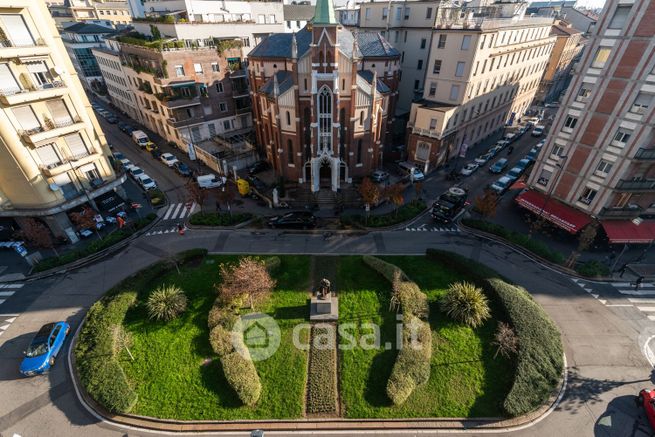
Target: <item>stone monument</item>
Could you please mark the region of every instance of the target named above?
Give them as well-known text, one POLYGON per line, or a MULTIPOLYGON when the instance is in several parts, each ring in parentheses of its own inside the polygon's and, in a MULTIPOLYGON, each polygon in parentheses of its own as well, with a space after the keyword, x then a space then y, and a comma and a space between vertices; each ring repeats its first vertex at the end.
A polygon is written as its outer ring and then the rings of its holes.
POLYGON ((330 282, 327 278, 323 278, 319 283, 319 285, 316 291, 316 296, 312 296, 310 304, 310 320, 319 320, 323 321, 338 320, 338 298, 333 295, 330 282))

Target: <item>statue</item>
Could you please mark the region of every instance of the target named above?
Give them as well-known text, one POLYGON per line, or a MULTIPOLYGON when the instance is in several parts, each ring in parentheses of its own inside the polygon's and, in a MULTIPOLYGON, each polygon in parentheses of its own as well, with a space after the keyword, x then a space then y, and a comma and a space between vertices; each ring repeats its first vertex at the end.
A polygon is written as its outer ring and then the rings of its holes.
POLYGON ((318 299, 323 300, 329 299, 331 291, 330 288, 331 284, 329 280, 325 278, 324 278, 320 280, 318 293, 318 299))

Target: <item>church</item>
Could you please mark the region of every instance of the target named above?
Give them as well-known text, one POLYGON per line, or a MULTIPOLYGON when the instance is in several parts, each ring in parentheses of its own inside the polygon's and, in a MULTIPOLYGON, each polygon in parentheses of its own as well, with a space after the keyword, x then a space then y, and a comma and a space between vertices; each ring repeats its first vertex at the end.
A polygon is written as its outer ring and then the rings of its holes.
POLYGON ((296 181, 316 192, 322 189, 336 191, 356 178, 364 177, 381 166, 386 142, 391 140, 391 129, 400 77, 400 54, 377 32, 351 32, 338 23, 332 0, 317 0, 314 19, 297 33, 272 34, 261 42, 250 52, 248 71, 258 146, 277 174, 289 181, 296 181))

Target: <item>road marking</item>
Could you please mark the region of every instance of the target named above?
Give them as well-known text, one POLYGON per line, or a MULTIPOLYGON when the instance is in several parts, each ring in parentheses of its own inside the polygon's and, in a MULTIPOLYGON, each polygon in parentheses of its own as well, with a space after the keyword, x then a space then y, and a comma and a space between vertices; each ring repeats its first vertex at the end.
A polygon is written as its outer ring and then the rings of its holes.
MULTIPOLYGON (((612 283, 612 284, 615 288, 626 287, 634 287, 634 282, 630 283, 631 282, 618 282, 616 283, 612 283)), ((655 284, 649 283, 642 283, 639 288, 655 288, 655 284)))
POLYGON ((17 284, 0 284, 0 289, 15 288, 21 288, 26 284, 15 283, 17 284))
POLYGON ((599 297, 599 295, 597 294, 591 293, 591 296, 595 298, 596 299, 600 298, 599 297))
POLYGON ((629 301, 632 303, 651 304, 655 304, 655 298, 628 298, 628 302, 629 301))
POLYGON ((167 220, 169 217, 175 205, 171 204, 167 210, 165 215, 163 219, 163 220, 167 220))
POLYGON ((0 326, 0 330, 4 331, 4 330, 8 329, 10 325, 8 324, 6 325, 0 326))
POLYGON ((176 208, 174 212, 171 216, 170 219, 172 220, 176 219, 176 218, 181 207, 183 207, 183 203, 178 203, 176 208))
POLYGON ((637 306, 637 309, 644 312, 655 312, 655 307, 647 307, 637 306))
POLYGON ((6 299, 0 299, 0 304, 4 303, 6 299))
POLYGON ((13 318, 6 319, 5 322, 8 323, 13 323, 11 322, 15 321, 16 317, 11 317, 13 318))
POLYGON ((606 305, 607 301, 608 300, 603 299, 599 299, 599 302, 601 302, 601 304, 606 305))
POLYGON ((0 292, 0 297, 8 297, 12 296, 15 292, 11 291, 7 291, 9 292, 0 292))
POLYGON ((650 315, 648 316, 647 316, 649 320, 654 321, 655 321, 655 316, 651 315, 650 315))
POLYGON ((605 306, 610 307, 631 307, 634 305, 630 304, 608 304, 605 306))
POLYGON ((655 296, 655 290, 651 291, 641 290, 637 290, 631 289, 633 290, 617 290, 622 294, 626 295, 641 296, 655 296))

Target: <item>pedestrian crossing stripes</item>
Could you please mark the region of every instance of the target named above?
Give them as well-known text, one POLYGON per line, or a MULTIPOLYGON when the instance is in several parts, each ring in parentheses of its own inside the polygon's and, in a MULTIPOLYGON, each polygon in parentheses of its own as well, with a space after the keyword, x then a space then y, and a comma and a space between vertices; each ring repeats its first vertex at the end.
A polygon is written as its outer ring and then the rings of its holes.
POLYGON ((162 220, 180 220, 192 214, 197 206, 197 205, 194 201, 189 208, 189 203, 175 203, 170 205, 166 211, 164 216, 162 220))
POLYGON ((6 301, 10 297, 15 294, 18 290, 22 288, 25 284, 21 283, 0 283, 0 305, 6 301))
POLYGON ((411 232, 452 232, 456 233, 461 231, 456 227, 438 227, 423 225, 416 227, 406 227, 404 231, 411 232))
POLYGON ((642 282, 638 284, 635 282, 618 282, 606 283, 622 295, 626 296, 627 300, 630 304, 607 304, 607 300, 601 299, 599 295, 592 290, 593 284, 580 280, 576 278, 572 278, 573 281, 593 297, 608 307, 634 307, 645 315, 648 320, 655 321, 655 284, 642 282))
POLYGON ((145 234, 145 236, 151 236, 158 235, 167 234, 175 232, 178 232, 178 228, 176 227, 172 227, 172 228, 164 230, 157 230, 151 231, 145 234))
POLYGON ((0 335, 1 337, 4 333, 9 327, 16 319, 19 315, 20 314, 0 314, 0 335))

